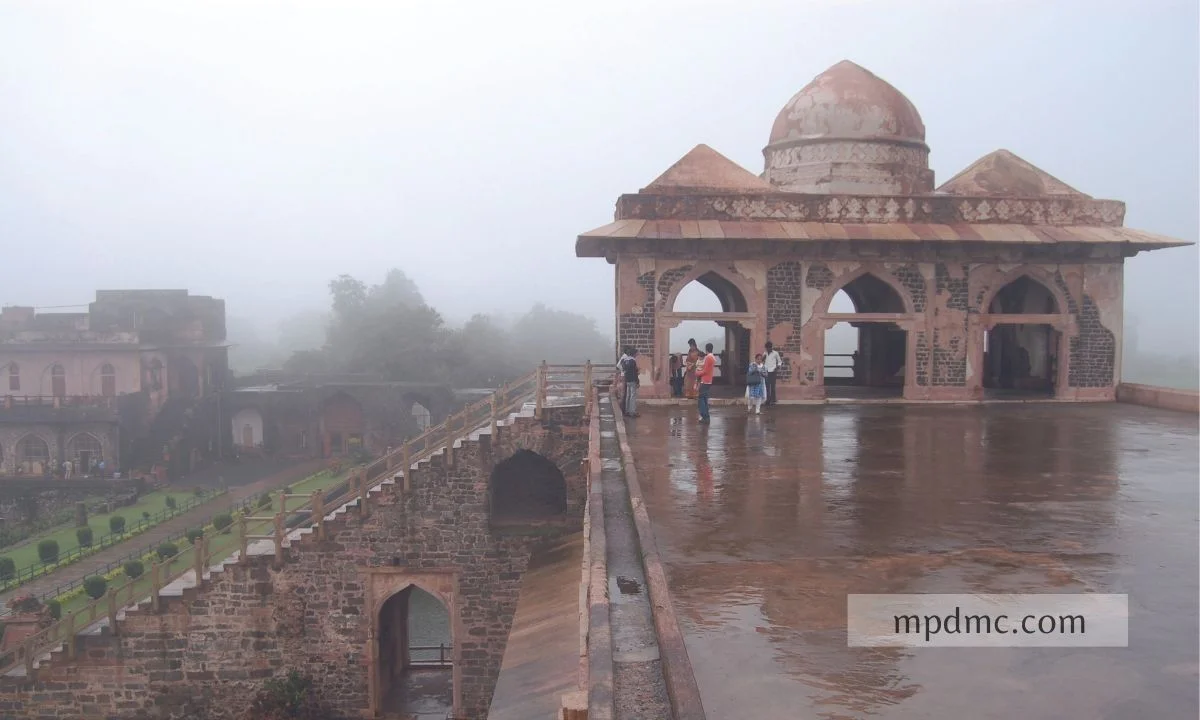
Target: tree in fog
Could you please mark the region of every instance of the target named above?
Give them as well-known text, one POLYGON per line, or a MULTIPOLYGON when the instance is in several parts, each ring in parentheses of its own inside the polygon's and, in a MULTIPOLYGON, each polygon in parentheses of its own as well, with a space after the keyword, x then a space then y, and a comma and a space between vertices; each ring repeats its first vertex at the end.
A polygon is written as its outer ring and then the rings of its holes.
POLYGON ((538 302, 533 308, 514 323, 511 335, 514 345, 515 358, 528 369, 545 359, 548 363, 569 364, 581 364, 587 360, 606 363, 613 359, 613 343, 597 330, 595 321, 583 315, 549 308, 538 302))

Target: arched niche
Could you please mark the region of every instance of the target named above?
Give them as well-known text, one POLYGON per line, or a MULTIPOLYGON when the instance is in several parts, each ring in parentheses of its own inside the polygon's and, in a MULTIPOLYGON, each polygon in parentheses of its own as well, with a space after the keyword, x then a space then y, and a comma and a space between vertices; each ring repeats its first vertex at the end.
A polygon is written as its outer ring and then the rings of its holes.
POLYGON ((567 510, 567 493, 565 476, 553 462, 533 451, 522 449, 494 466, 489 482, 489 498, 490 520, 493 525, 517 525, 556 520, 564 517, 567 510))

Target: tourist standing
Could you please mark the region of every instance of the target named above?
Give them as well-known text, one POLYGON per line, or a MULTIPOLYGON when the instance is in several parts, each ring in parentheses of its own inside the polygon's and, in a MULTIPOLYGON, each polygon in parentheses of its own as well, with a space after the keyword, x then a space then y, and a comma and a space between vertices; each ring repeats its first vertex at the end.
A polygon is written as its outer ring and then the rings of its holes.
POLYGON ((705 355, 698 365, 696 373, 698 382, 698 398, 699 422, 706 423, 710 421, 709 412, 709 396, 713 379, 716 359, 713 353, 713 343, 707 343, 705 350, 705 355))
POLYGON ((765 387, 766 380, 764 370, 764 354, 758 353, 747 370, 746 385, 747 412, 752 411, 756 414, 761 414, 761 408, 766 394, 765 387))
MULTIPOLYGON (((773 343, 768 341, 765 346, 767 351, 764 359, 762 362, 762 369, 765 373, 766 398, 765 403, 769 406, 777 403, 776 387, 777 373, 782 363, 782 359, 780 353, 774 349, 773 343)), ((757 357, 763 357, 761 354, 757 357)))
POLYGON ((626 412, 625 403, 627 390, 625 385, 624 374, 624 367, 626 362, 630 357, 630 347, 627 346, 622 349, 622 353, 616 365, 618 386, 618 402, 623 412, 626 412))
POLYGON ((672 353, 669 357, 669 379, 672 397, 680 397, 682 394, 682 373, 681 360, 679 356, 672 353))
POLYGON ((636 348, 631 348, 627 356, 622 363, 622 368, 625 388, 624 393, 624 414, 628 417, 639 417, 636 409, 639 387, 639 369, 637 363, 638 352, 636 348))
POLYGON ((688 339, 689 348, 686 355, 685 369, 683 383, 687 398, 696 398, 698 389, 697 384, 697 375, 698 365, 703 356, 699 350, 694 339, 688 339))

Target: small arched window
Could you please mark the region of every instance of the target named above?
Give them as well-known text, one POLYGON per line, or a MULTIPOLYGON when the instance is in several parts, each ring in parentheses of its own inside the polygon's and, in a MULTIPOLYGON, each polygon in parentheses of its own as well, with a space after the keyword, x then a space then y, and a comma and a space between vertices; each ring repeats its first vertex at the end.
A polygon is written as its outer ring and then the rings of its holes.
POLYGON ((100 372, 101 384, 101 394, 106 397, 112 397, 116 395, 116 380, 115 371, 112 364, 106 363, 101 366, 100 372))
POLYGON ((20 391, 20 373, 18 364, 15 362, 11 362, 8 367, 8 388, 10 392, 16 391, 20 391))
POLYGON ((66 380, 64 367, 56 363, 51 369, 52 393, 55 397, 66 397, 66 380))

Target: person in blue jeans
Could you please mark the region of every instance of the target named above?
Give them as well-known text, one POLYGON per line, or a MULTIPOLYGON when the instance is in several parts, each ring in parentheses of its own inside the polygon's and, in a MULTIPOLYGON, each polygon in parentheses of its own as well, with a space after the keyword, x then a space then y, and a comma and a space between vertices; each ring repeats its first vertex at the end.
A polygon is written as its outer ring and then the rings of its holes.
POLYGON ((700 362, 696 372, 699 386, 698 398, 699 422, 706 423, 710 422, 709 411, 709 395, 712 385, 715 368, 715 357, 713 353, 713 343, 707 343, 705 347, 705 356, 700 362))

